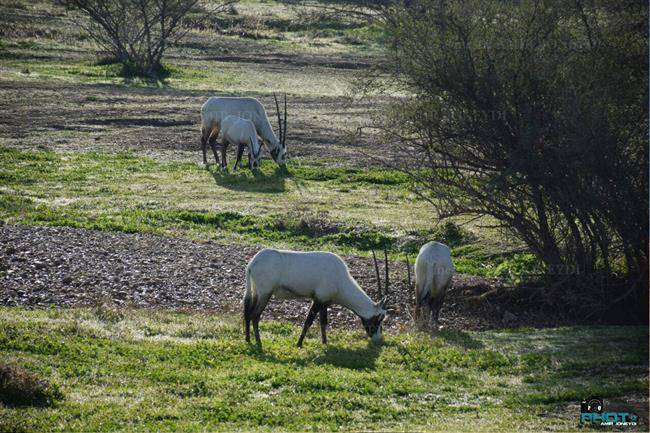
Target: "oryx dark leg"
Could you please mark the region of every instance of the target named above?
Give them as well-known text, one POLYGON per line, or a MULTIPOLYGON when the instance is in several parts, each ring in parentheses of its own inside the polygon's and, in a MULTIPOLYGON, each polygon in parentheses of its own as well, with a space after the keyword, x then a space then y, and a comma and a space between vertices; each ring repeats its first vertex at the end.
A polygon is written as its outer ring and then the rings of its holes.
POLYGON ((260 317, 257 317, 253 319, 253 326, 256 343, 257 345, 261 346, 261 339, 259 331, 259 325, 260 317))
POLYGON ((207 156, 206 158, 207 139, 203 133, 202 134, 201 139, 201 143, 203 158, 203 164, 207 166, 207 156))
POLYGON ((229 144, 224 138, 223 143, 221 148, 222 164, 221 166, 222 170, 226 170, 227 168, 226 152, 229 144))
POLYGON ((435 318, 436 321, 439 325, 439 319, 440 311, 444 303, 444 302, 446 295, 446 290, 447 292, 446 288, 445 290, 441 296, 440 297, 439 302, 437 306, 435 318))
POLYGON ((303 341, 309 328, 312 324, 317 314, 320 310, 322 308, 322 304, 318 303, 317 301, 313 301, 312 305, 305 321, 302 332, 299 338, 297 345, 298 347, 302 347, 303 341))
MULTIPOLYGON (((261 315, 263 311, 267 305, 270 299, 270 296, 266 296, 268 297, 258 299, 255 308, 250 317, 250 319, 252 322, 255 339, 257 345, 261 346, 261 340, 259 330, 259 324, 261 315)), ((247 327, 247 336, 248 334, 248 325, 247 327)))
POLYGON ((439 316, 441 308, 445 299, 446 291, 442 291, 444 292, 435 296, 429 299, 430 319, 432 323, 439 324, 439 316))
POLYGON ((424 296, 420 299, 416 299, 416 314, 415 319, 418 326, 426 325, 430 319, 430 312, 431 296, 428 289, 424 296))
POLYGON ((214 128, 211 132, 208 138, 208 141, 210 145, 214 155, 217 165, 219 165, 219 158, 217 154, 216 146, 216 142, 218 135, 220 131, 218 128, 214 128))
POLYGON ((326 330, 328 321, 327 320, 327 311, 328 307, 327 305, 323 305, 319 313, 320 315, 321 338, 323 344, 327 344, 326 330))
POLYGON ((247 318, 245 318, 245 341, 248 343, 250 343, 250 329, 251 319, 247 318))
POLYGON ((239 167, 245 146, 241 144, 239 144, 238 147, 236 161, 234 168, 235 171, 238 167, 239 167))

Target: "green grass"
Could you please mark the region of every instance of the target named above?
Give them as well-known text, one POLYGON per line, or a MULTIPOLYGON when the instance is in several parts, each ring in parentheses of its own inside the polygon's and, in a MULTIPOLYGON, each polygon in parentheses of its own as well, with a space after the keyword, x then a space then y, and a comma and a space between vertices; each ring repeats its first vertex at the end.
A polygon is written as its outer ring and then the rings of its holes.
POLYGON ((607 398, 644 394, 648 387, 644 364, 647 357, 647 329, 615 327, 475 332, 446 331, 434 336, 409 332, 388 336, 384 346, 371 346, 359 331, 332 331, 329 346, 310 338, 302 350, 295 348, 299 326, 281 322, 262 322, 263 349, 245 344, 237 319, 212 315, 131 310, 87 309, 28 310, 20 308, 1 308, 0 313, 0 362, 18 363, 56 385, 64 396, 49 407, 0 407, 0 424, 3 430, 72 431, 294 431, 340 430, 425 431, 486 431, 558 429, 578 430, 578 411, 574 405, 592 393, 607 398))
MULTIPOLYGON (((132 87, 161 87, 180 90, 223 92, 225 88, 229 94, 253 93, 264 94, 271 88, 278 93, 313 97, 324 96, 338 96, 346 94, 350 88, 350 82, 355 78, 355 72, 342 69, 318 68, 288 74, 285 70, 270 70, 263 64, 198 60, 187 61, 174 59, 164 62, 169 74, 163 79, 158 80, 139 77, 121 76, 121 66, 116 64, 97 64, 96 59, 38 58, 14 44, 14 49, 6 50, 0 49, 0 79, 14 81, 30 81, 34 82, 51 81, 72 84, 107 84, 132 87)), ((39 47, 46 50, 47 46, 39 47)))
POLYGON ((348 14, 322 14, 323 10, 317 6, 332 6, 327 2, 313 2, 314 8, 304 4, 299 8, 293 8, 281 2, 269 1, 244 1, 231 8, 231 12, 214 18, 223 34, 236 36, 248 40, 257 40, 281 46, 287 46, 298 52, 321 52, 354 51, 360 53, 376 53, 381 44, 385 42, 386 34, 377 24, 369 24, 367 20, 348 14))
MULTIPOLYGON (((39 82, 43 81, 76 84, 107 84, 134 87, 162 87, 176 89, 236 93, 268 93, 270 87, 277 92, 314 97, 346 95, 350 88, 349 83, 356 75, 354 69, 329 68, 327 62, 307 68, 298 65, 292 70, 273 68, 254 62, 258 53, 277 53, 296 57, 315 55, 337 58, 342 54, 352 54, 371 60, 379 55, 379 48, 386 36, 381 28, 344 15, 326 19, 305 20, 296 9, 280 2, 268 1, 245 1, 234 6, 235 14, 220 14, 204 22, 200 28, 193 28, 182 42, 169 47, 163 60, 170 73, 165 79, 157 80, 121 76, 119 65, 98 64, 97 48, 82 27, 72 23, 87 19, 50 2, 34 2, 16 1, 0 7, 10 12, 0 19, 0 24, 10 28, 17 25, 12 20, 17 9, 21 18, 20 31, 14 36, 11 31, 0 38, 0 80, 39 82), (234 55, 243 59, 235 61, 217 61, 215 57, 234 55), (24 15, 34 14, 30 20, 25 20, 24 15), (221 30, 215 31, 215 24, 221 30)), ((198 13, 187 20, 205 21, 205 14, 198 13)))
POLYGON ((272 162, 265 161, 259 176, 255 177, 247 169, 231 174, 210 172, 195 164, 183 162, 163 162, 129 153, 108 154, 71 152, 27 151, 0 147, 0 219, 13 223, 62 226, 131 232, 141 232, 197 239, 311 249, 328 249, 345 253, 368 254, 371 248, 387 246, 393 258, 404 259, 403 252, 414 256, 423 243, 435 239, 452 246, 458 270, 481 275, 508 277, 511 270, 518 272, 529 270, 529 263, 519 255, 502 254, 489 248, 472 233, 451 223, 434 226, 428 204, 418 201, 409 191, 410 184, 406 176, 398 171, 344 167, 313 163, 309 165, 293 160, 289 164, 289 174, 280 173, 272 162))

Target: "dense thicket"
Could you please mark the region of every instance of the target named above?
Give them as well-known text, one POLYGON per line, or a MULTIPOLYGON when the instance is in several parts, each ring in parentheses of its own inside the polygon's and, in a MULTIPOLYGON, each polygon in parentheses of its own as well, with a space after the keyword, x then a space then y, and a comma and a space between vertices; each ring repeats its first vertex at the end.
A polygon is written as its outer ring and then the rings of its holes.
POLYGON ((646 281, 648 236, 648 59, 647 30, 648 2, 642 1, 610 1, 588 2, 559 0, 483 1, 408 0, 382 10, 387 28, 395 43, 390 52, 393 83, 408 97, 395 99, 389 110, 374 126, 381 128, 398 164, 412 175, 421 194, 433 202, 444 215, 472 214, 493 216, 500 226, 518 236, 541 259, 552 276, 625 277, 627 283, 615 285, 617 292, 609 297, 640 295, 646 281))

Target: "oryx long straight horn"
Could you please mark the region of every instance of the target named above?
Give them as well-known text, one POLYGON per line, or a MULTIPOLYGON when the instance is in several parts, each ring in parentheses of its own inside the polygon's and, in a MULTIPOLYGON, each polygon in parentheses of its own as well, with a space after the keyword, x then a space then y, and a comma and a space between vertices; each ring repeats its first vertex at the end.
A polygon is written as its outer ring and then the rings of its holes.
POLYGON ((386 244, 384 242, 384 248, 383 246, 384 254, 385 275, 385 283, 384 285, 385 289, 385 293, 383 294, 388 295, 389 293, 389 289, 390 285, 389 280, 389 265, 388 261, 386 244))
POLYGON ((373 259, 376 278, 376 280, 378 288, 378 293, 381 297, 382 293, 382 288, 379 269, 376 256, 374 249, 371 249, 373 259))

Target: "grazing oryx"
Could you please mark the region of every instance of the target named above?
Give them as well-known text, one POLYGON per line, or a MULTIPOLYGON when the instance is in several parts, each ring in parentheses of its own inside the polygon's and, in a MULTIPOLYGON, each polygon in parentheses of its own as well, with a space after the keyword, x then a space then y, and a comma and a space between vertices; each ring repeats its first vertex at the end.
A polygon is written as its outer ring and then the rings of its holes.
POLYGON ((350 274, 345 262, 337 255, 327 252, 294 252, 267 248, 260 251, 249 262, 246 269, 246 290, 243 301, 246 341, 250 343, 250 322, 252 321, 257 344, 261 344, 259 332, 259 321, 262 312, 273 294, 280 299, 309 298, 313 301, 298 342, 298 347, 302 347, 303 340, 316 315, 320 315, 322 343, 326 344, 327 308, 332 304, 339 304, 349 309, 359 316, 368 336, 376 343, 382 341, 382 322, 385 317, 385 298, 378 303, 373 302, 359 286, 350 274))
MULTIPOLYGON (((203 105, 201 109, 201 143, 203 155, 203 163, 207 166, 206 147, 209 142, 217 162, 219 163, 216 148, 216 140, 222 128, 222 121, 229 115, 237 116, 252 121, 258 134, 269 150, 273 158, 279 166, 284 166, 286 162, 286 137, 287 115, 286 94, 284 98, 284 113, 281 117, 278 101, 274 94, 279 126, 279 140, 275 135, 263 106, 257 99, 249 97, 210 97, 203 105)), ((221 167, 226 167, 226 147, 225 143, 221 147, 222 162, 221 167)))
MULTIPOLYGON (((415 264, 415 284, 416 306, 415 316, 416 320, 420 319, 420 311, 422 306, 426 305, 429 310, 430 320, 438 323, 440 310, 443 304, 446 292, 451 285, 455 269, 451 259, 451 254, 449 248, 445 245, 441 243, 433 241, 423 245, 419 251, 415 264)), ((409 272, 409 286, 410 284, 410 269, 409 272)), ((409 265, 407 257, 407 270, 409 265)))
MULTIPOLYGON (((261 154, 261 146, 258 140, 256 130, 252 121, 228 114, 223 120, 221 124, 223 136, 223 146, 227 146, 233 144, 238 146, 237 157, 234 169, 236 170, 241 161, 242 154, 245 147, 248 147, 249 153, 249 170, 257 170, 259 166, 261 154)), ((222 162, 225 164, 225 160, 222 162)))

